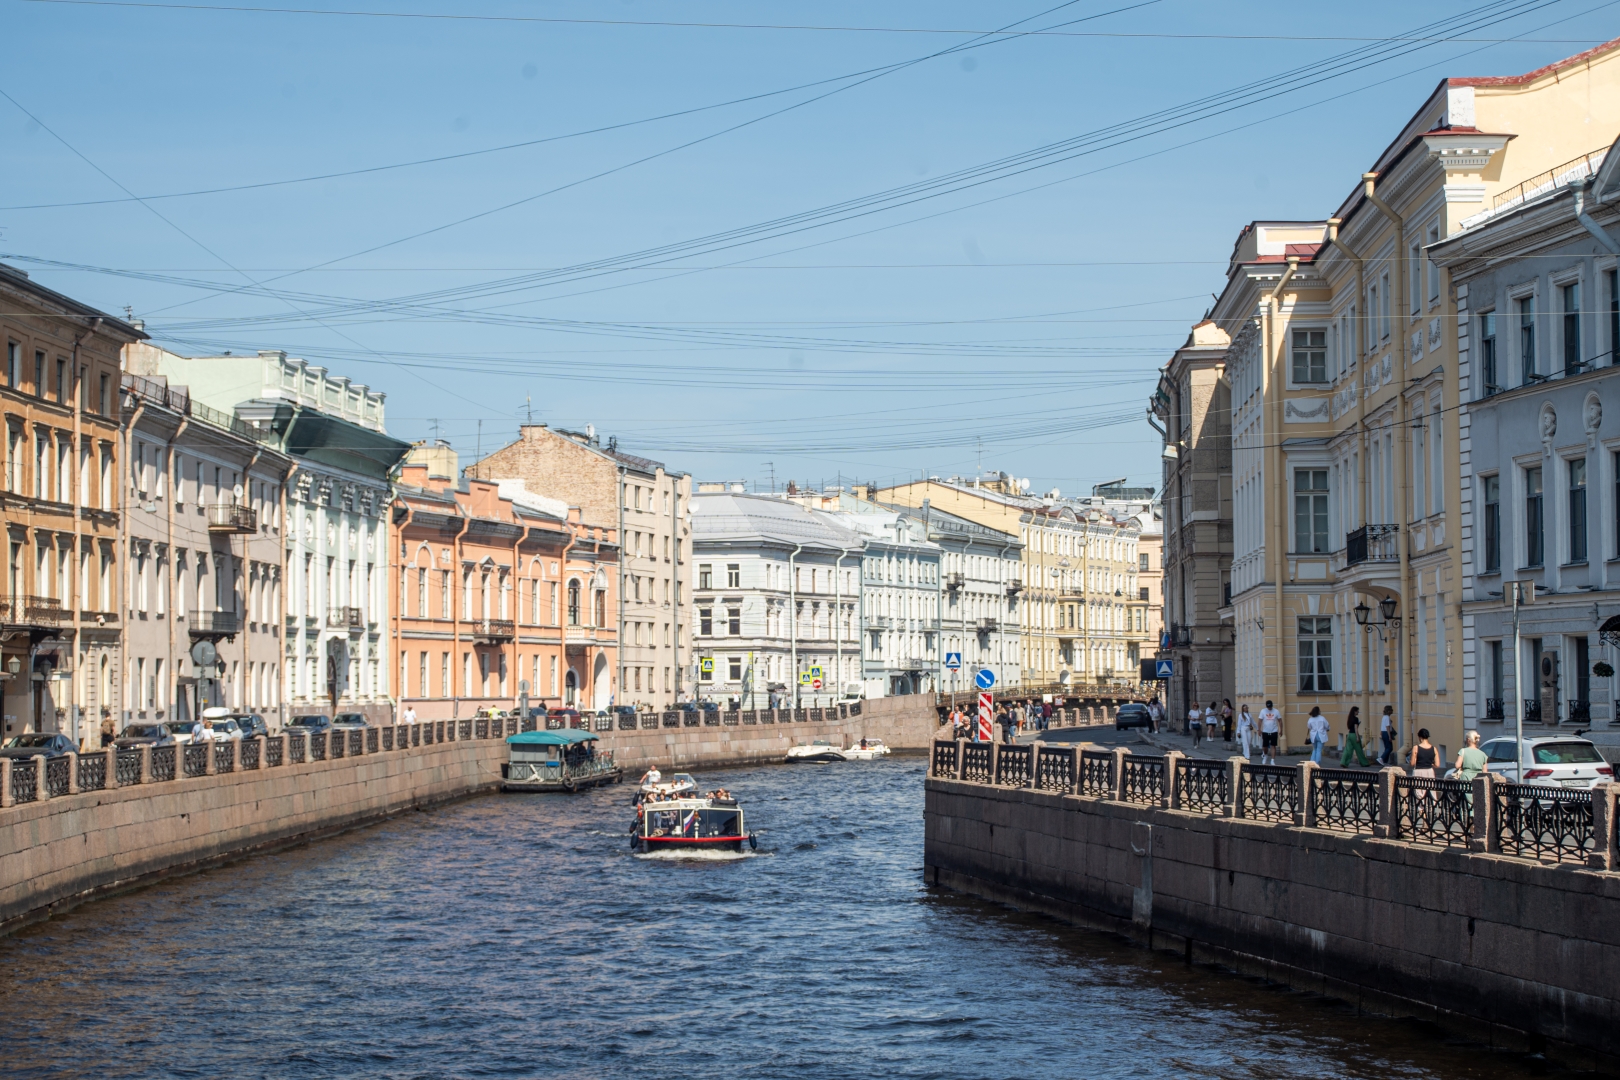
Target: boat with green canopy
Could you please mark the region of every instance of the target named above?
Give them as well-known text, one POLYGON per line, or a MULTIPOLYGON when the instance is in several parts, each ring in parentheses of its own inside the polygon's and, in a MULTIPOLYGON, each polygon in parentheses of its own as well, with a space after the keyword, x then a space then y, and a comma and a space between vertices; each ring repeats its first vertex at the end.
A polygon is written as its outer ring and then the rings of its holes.
POLYGON ((612 752, 597 748, 598 737, 591 732, 575 729, 522 731, 507 737, 509 759, 502 767, 502 792, 562 791, 575 792, 600 785, 622 782, 623 769, 614 762, 612 752))

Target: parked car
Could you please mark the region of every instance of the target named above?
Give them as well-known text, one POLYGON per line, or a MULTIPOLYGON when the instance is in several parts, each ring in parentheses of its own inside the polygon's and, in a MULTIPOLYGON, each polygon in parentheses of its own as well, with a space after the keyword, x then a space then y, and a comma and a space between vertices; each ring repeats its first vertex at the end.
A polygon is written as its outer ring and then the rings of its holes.
POLYGON ((558 724, 562 727, 577 727, 582 718, 579 710, 571 707, 555 707, 546 710, 546 719, 549 725, 558 724))
POLYGON ((137 749, 143 746, 167 746, 176 744, 176 740, 167 725, 161 724, 142 723, 129 725, 115 739, 113 745, 120 749, 133 748, 137 749))
POLYGON ((238 740, 244 738, 244 731, 239 719, 226 708, 217 706, 208 708, 203 711, 203 720, 210 721, 213 741, 220 742, 238 740))
POLYGON ((349 730, 365 730, 369 725, 364 714, 356 712, 337 713, 333 720, 331 726, 336 729, 349 730))
POLYGON ((1567 736, 1524 737, 1519 762, 1514 761, 1514 739, 1510 737, 1493 739, 1483 745, 1490 771, 1500 778, 1515 782, 1577 788, 1588 788, 1613 780, 1613 770, 1593 743, 1585 739, 1567 736))
POLYGON ((264 718, 256 714, 238 715, 236 718, 242 729, 245 738, 270 735, 268 725, 264 718))
POLYGON ((1147 728, 1151 726, 1151 716, 1146 705, 1138 702, 1129 702, 1119 706, 1116 715, 1116 730, 1124 730, 1128 728, 1147 728))
POLYGON ((332 720, 324 714, 307 714, 293 717, 287 724, 287 731, 291 733, 311 734, 328 732, 332 727, 332 720))
POLYGON ((67 736, 59 733, 34 732, 15 736, 0 744, 0 757, 19 758, 25 759, 38 755, 54 758, 78 751, 77 744, 67 736))

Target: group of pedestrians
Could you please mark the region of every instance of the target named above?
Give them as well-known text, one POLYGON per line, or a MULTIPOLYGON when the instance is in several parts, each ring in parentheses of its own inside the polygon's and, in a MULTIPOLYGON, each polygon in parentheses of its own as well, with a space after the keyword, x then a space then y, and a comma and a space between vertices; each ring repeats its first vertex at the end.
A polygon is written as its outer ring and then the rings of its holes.
MULTIPOLYGON (((1023 731, 1044 731, 1049 728, 1054 711, 1051 703, 1031 701, 1026 703, 997 703, 994 715, 994 722, 997 734, 1002 741, 1013 742, 1023 731)), ((952 709, 949 721, 955 738, 976 737, 977 715, 965 712, 959 705, 952 709)))

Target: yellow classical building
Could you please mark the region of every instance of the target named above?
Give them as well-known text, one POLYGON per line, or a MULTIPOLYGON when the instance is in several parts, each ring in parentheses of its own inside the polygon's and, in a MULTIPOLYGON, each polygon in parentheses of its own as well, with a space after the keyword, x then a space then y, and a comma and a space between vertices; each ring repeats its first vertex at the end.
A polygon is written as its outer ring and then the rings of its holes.
MULTIPOLYGON (((1384 705, 1393 706, 1403 748, 1421 726, 1452 753, 1479 717, 1465 715, 1463 704, 1460 517, 1456 304, 1448 274, 1427 258, 1426 249, 1490 210, 1521 200, 1614 140, 1620 127, 1620 42, 1613 42, 1523 76, 1444 79, 1361 177, 1333 216, 1320 221, 1259 221, 1243 229, 1230 260, 1227 285, 1209 317, 1232 337, 1225 368, 1232 401, 1232 524, 1231 603, 1222 613, 1232 624, 1235 692, 1254 708, 1270 698, 1284 713, 1286 743, 1302 746, 1309 709, 1320 705, 1337 734, 1350 707, 1359 705, 1373 744, 1384 705)), ((1528 296, 1523 318, 1534 321, 1537 301, 1528 296)))

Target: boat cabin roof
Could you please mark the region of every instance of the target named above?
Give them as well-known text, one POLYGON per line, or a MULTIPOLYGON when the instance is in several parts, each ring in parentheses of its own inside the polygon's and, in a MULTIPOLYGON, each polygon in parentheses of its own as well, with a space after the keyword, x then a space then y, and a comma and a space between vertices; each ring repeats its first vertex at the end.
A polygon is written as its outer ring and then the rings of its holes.
POLYGON ((737 799, 711 799, 705 796, 692 796, 680 798, 653 801, 642 804, 648 811, 657 810, 727 809, 738 809, 737 799))
POLYGON ((559 729, 522 732, 508 736, 505 741, 511 745, 567 746, 598 740, 596 734, 576 729, 559 729))

